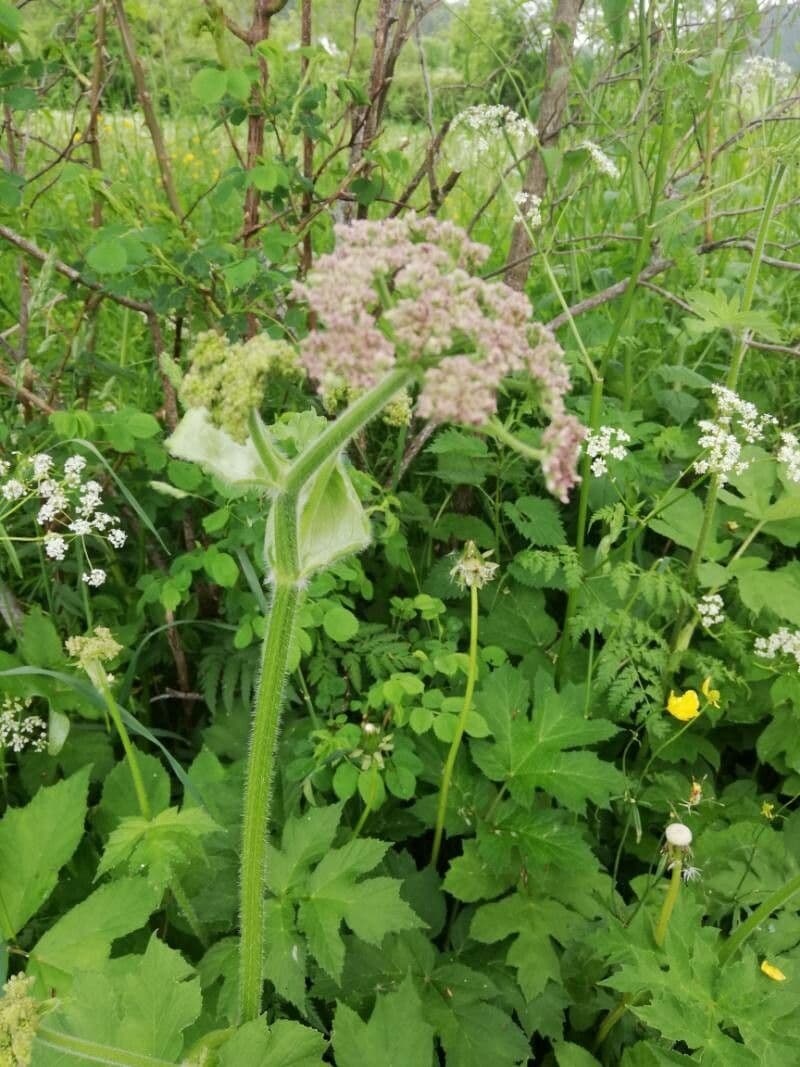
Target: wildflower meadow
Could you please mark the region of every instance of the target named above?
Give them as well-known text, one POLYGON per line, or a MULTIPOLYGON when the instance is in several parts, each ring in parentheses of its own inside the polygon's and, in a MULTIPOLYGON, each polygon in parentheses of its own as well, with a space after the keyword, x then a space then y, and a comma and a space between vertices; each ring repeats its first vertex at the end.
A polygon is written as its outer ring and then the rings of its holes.
POLYGON ((673 1067, 793 1067, 800 1058, 800 6, 751 0, 0 0, 0 1067, 673 1067))

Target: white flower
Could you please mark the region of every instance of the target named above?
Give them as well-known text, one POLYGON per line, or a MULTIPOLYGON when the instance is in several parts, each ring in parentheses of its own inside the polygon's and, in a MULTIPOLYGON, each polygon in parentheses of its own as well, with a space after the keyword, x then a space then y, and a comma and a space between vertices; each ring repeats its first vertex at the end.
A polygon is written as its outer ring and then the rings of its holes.
POLYGON ((106 573, 103 569, 97 568, 93 568, 87 573, 83 573, 83 581, 88 585, 92 587, 98 587, 103 585, 106 580, 106 573))
POLYGON ((115 523, 116 520, 111 516, 104 512, 97 512, 92 519, 92 526, 99 531, 104 531, 109 526, 115 523))
POLYGON ((700 880, 702 876, 702 869, 689 865, 682 868, 681 875, 684 881, 688 883, 693 881, 700 880))
POLYGON ((534 194, 522 190, 515 195, 514 200, 517 209, 514 216, 515 221, 519 222, 526 221, 531 228, 535 229, 541 226, 543 221, 541 211, 542 198, 534 194))
POLYGON ((781 446, 777 453, 777 461, 787 465, 787 476, 791 481, 800 482, 800 442, 795 434, 786 431, 781 434, 781 446))
POLYGON ((743 438, 745 443, 753 444, 762 440, 768 427, 778 423, 774 416, 760 413, 755 405, 739 397, 736 393, 724 386, 716 384, 711 387, 717 401, 717 414, 715 420, 702 420, 697 423, 701 433, 698 443, 706 454, 694 464, 695 471, 701 474, 710 473, 718 476, 723 485, 732 474, 740 474, 749 468, 749 462, 742 459, 743 438))
POLYGON ((43 479, 49 474, 53 466, 53 461, 50 455, 44 453, 40 453, 33 456, 31 459, 34 475, 38 479, 43 479))
POLYGON ((92 525, 84 519, 78 519, 69 523, 68 529, 78 536, 84 536, 89 535, 92 531, 92 525))
POLYGON ((108 535, 108 540, 113 547, 118 549, 123 547, 127 539, 127 535, 122 529, 117 527, 109 531, 108 535))
POLYGON ((96 481, 90 480, 83 487, 78 508, 79 514, 86 518, 91 518, 102 502, 102 487, 96 481))
POLYGON ((668 825, 665 831, 665 835, 667 843, 675 848, 684 849, 688 849, 691 845, 693 838, 692 830, 684 824, 680 823, 673 823, 668 825))
POLYGON ((754 646, 755 654, 767 659, 773 659, 780 655, 793 656, 800 670, 800 630, 791 631, 783 627, 766 638, 760 637, 755 639, 754 646))
POLYGON ((11 465, 9 461, 4 460, 0 460, 0 477, 4 477, 10 469, 11 465))
POLYGON ((483 554, 479 552, 474 542, 468 541, 461 556, 450 571, 450 577, 462 588, 482 588, 492 580, 499 565, 486 559, 491 552, 483 554))
POLYGON ((42 498, 47 498, 51 496, 59 490, 59 486, 57 481, 51 478, 46 478, 39 482, 38 487, 37 486, 39 494, 42 498))
POLYGON ((792 80, 792 69, 785 62, 762 56, 753 56, 747 58, 742 65, 733 75, 733 83, 741 92, 743 96, 753 96, 758 94, 759 90, 766 89, 772 86, 778 96, 788 87, 792 80))
POLYGON ((75 486, 80 483, 80 475, 82 471, 86 466, 86 461, 81 455, 75 454, 66 460, 64 466, 64 474, 66 482, 70 485, 75 486))
POLYGON ((603 426, 599 430, 588 433, 585 442, 586 452, 593 460, 591 467, 592 472, 597 478, 609 472, 607 460, 611 458, 618 460, 624 459, 628 454, 625 445, 630 443, 630 437, 625 431, 608 426, 603 426))
POLYGON ((620 177, 620 172, 618 168, 611 158, 605 153, 593 141, 585 140, 578 147, 586 150, 589 154, 597 170, 613 180, 618 181, 620 177))
POLYGON ((2 487, 2 494, 5 499, 9 501, 16 501, 26 494, 25 486, 17 479, 9 479, 2 487))
POLYGON ((448 147, 454 163, 459 169, 464 169, 477 158, 511 142, 514 151, 519 152, 528 147, 535 141, 538 135, 536 128, 530 121, 504 105, 478 105, 467 108, 455 116, 450 128, 448 147))
POLYGON ((3 701, 0 713, 0 749, 8 749, 17 754, 28 748, 34 751, 42 751, 47 745, 47 724, 39 716, 28 716, 24 714, 31 703, 31 698, 24 699, 9 697, 3 701))
POLYGON ((707 594, 700 599, 697 604, 697 610, 703 625, 708 628, 723 622, 725 618, 724 609, 724 603, 722 597, 717 594, 707 594))
POLYGON ((61 535, 50 533, 45 536, 44 545, 46 555, 50 558, 60 561, 64 559, 67 551, 67 542, 61 535))

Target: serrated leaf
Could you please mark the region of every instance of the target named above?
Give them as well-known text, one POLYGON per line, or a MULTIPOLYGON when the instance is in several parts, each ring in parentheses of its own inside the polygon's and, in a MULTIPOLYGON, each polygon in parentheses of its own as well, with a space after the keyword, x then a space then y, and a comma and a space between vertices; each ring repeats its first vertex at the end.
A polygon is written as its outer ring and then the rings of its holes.
POLYGON ((62 996, 70 991, 73 974, 100 969, 109 955, 113 941, 141 927, 159 906, 162 893, 142 878, 123 878, 99 888, 61 917, 39 940, 30 952, 27 974, 36 977, 40 996, 46 996, 50 988, 62 996))
POLYGON ((364 1022, 356 1012, 341 1002, 337 1006, 332 1038, 337 1067, 364 1067, 368 1064, 379 1064, 383 1067, 408 1067, 413 1064, 425 1067, 433 1062, 433 1030, 424 1017, 420 1000, 410 977, 407 977, 396 992, 379 995, 369 1022, 364 1022))
POLYGON ((204 858, 202 838, 221 829, 217 824, 201 807, 188 808, 168 808, 148 820, 140 816, 124 818, 110 836, 97 870, 96 878, 122 865, 129 865, 132 870, 146 869, 148 879, 155 885, 165 888, 174 873, 194 858, 204 858))
POLYGON ((220 1048, 216 1067, 281 1067, 324 1067, 322 1057, 326 1048, 326 1041, 318 1031, 294 1021, 278 1019, 269 1028, 261 1018, 245 1024, 220 1048))
POLYGON ((0 912, 0 931, 9 941, 15 936, 48 898, 56 884, 59 869, 71 858, 83 835, 86 812, 89 772, 87 768, 54 786, 41 788, 27 806, 20 808, 8 808, 0 822, 0 898, 4 904, 0 912))

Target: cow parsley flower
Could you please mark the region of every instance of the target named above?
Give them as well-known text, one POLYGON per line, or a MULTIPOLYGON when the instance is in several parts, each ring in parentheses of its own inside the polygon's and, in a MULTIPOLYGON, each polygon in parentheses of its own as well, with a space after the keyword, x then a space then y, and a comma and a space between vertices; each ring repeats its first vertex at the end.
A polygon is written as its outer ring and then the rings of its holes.
POLYGON ((509 145, 514 153, 518 155, 536 141, 538 134, 536 127, 526 118, 504 105, 483 105, 470 106, 456 115, 451 124, 446 144, 451 163, 461 171, 476 163, 483 157, 509 145))
POLYGON ((724 603, 722 597, 718 594, 707 594, 698 601, 696 607, 702 623, 706 628, 710 628, 723 622, 725 618, 724 609, 724 603))
POLYGON ((536 229, 542 226, 543 220, 541 210, 542 198, 536 194, 521 190, 514 197, 514 202, 516 209, 514 217, 515 222, 526 222, 531 229, 536 229))
POLYGON ((791 631, 783 627, 766 638, 758 636, 754 643, 754 650, 756 655, 771 660, 780 655, 786 655, 794 658, 800 671, 800 630, 791 631))
POLYGON ((105 583, 107 575, 104 569, 95 567, 82 575, 82 578, 85 583, 91 587, 100 587, 105 583))
POLYGON ((26 495, 26 488, 24 484, 16 478, 13 478, 4 483, 0 491, 5 499, 10 502, 16 501, 26 495))
POLYGON ((751 56, 746 59, 733 76, 732 81, 744 97, 756 97, 766 90, 773 90, 777 98, 789 87, 793 76, 791 67, 786 62, 763 56, 751 56))
POLYGON ((43 751, 47 744, 47 723, 37 715, 28 715, 27 711, 32 702, 31 698, 6 697, 0 705, 0 750, 5 749, 18 754, 27 749, 37 752, 43 751))
POLYGON ((45 554, 50 558, 62 562, 66 555, 67 549, 67 541, 61 536, 53 532, 49 532, 45 535, 44 542, 45 554))
POLYGON ((628 453, 625 447, 631 440, 630 436, 623 430, 604 425, 598 431, 590 431, 586 436, 585 447, 588 455, 592 458, 591 469, 596 478, 608 473, 608 459, 624 460, 628 453))
POLYGON ((589 140, 585 140, 578 145, 578 149, 585 149, 588 153, 596 169, 601 173, 615 181, 619 181, 620 173, 619 169, 611 158, 596 144, 589 140))
POLYGON ((109 531, 107 537, 109 542, 113 547, 118 549, 123 547, 126 543, 127 537, 126 533, 119 527, 115 527, 109 531))
POLYGON ((744 444, 753 444, 762 440, 768 427, 776 425, 778 420, 772 415, 760 413, 755 405, 739 397, 736 393, 724 386, 716 384, 711 387, 717 401, 717 411, 715 419, 698 421, 698 426, 701 432, 698 442, 705 454, 694 463, 696 473, 717 475, 723 485, 732 474, 740 474, 749 468, 749 462, 741 458, 744 444))
POLYGON ((796 435, 785 430, 781 435, 781 445, 776 454, 777 461, 787 466, 787 477, 792 481, 800 483, 800 441, 796 435))
POLYGON ((52 469, 54 464, 51 455, 44 453, 39 453, 30 458, 33 469, 34 476, 39 480, 47 477, 52 469))

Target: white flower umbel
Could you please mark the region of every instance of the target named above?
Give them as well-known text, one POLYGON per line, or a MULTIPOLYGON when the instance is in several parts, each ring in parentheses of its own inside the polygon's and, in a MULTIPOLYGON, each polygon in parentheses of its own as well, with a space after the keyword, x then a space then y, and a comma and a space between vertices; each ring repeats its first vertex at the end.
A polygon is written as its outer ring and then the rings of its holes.
POLYGON ((775 97, 779 97, 789 86, 793 76, 791 67, 787 63, 764 56, 753 56, 747 58, 734 74, 732 81, 743 97, 756 97, 763 93, 773 92, 775 97))
POLYGON ((61 561, 65 558, 67 550, 67 542, 63 537, 55 533, 50 532, 45 535, 44 544, 45 552, 48 557, 57 561, 61 561))
POLYGON ((526 222, 533 230, 541 227, 543 221, 541 211, 542 198, 534 194, 522 190, 515 195, 514 200, 516 208, 514 218, 516 222, 526 222))
POLYGON ((714 420, 699 420, 698 425, 701 432, 698 442, 705 454, 693 464, 695 471, 700 474, 713 474, 719 477, 721 484, 725 483, 731 475, 739 475, 749 468, 749 462, 742 458, 743 444, 754 444, 762 440, 768 427, 776 425, 778 420, 772 415, 760 413, 755 405, 739 397, 736 393, 724 386, 716 384, 711 387, 717 401, 717 414, 714 420))
POLYGON ((710 628, 723 622, 725 618, 724 609, 724 603, 722 597, 718 594, 707 594, 700 599, 697 604, 697 610, 704 627, 710 628))
POLYGON ((625 445, 630 444, 630 437, 625 431, 608 426, 603 426, 599 430, 590 432, 585 439, 586 452, 592 460, 591 467, 592 472, 596 477, 600 477, 608 473, 608 461, 611 457, 616 460, 623 460, 628 454, 625 445))
POLYGON ((452 164, 462 171, 481 158, 509 145, 515 154, 520 154, 534 143, 538 135, 537 129, 530 121, 504 105, 478 105, 467 108, 456 115, 451 125, 446 144, 452 164))
POLYGON ((619 169, 611 158, 596 144, 589 140, 584 140, 578 147, 587 151, 597 171, 610 178, 615 181, 619 181, 620 173, 619 169))
POLYGON ((781 443, 776 456, 778 462, 785 464, 787 469, 786 473, 789 480, 800 483, 800 441, 794 433, 784 431, 781 435, 781 443))
POLYGON ((91 587, 100 587, 106 582, 106 572, 100 568, 92 568, 89 572, 85 572, 82 577, 84 582, 91 587))
POLYGON ((25 714, 31 703, 31 698, 22 699, 8 696, 0 706, 0 749, 6 749, 18 754, 27 749, 38 752, 43 751, 47 743, 47 724, 38 716, 25 714))
POLYGON ((755 639, 754 646, 755 655, 771 660, 781 655, 786 655, 794 658, 800 671, 800 630, 791 631, 783 627, 766 638, 760 637, 755 639))
POLYGON ((12 478, 5 482, 0 489, 0 491, 5 500, 12 502, 19 500, 26 494, 26 489, 23 483, 16 478, 12 478))

